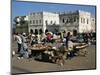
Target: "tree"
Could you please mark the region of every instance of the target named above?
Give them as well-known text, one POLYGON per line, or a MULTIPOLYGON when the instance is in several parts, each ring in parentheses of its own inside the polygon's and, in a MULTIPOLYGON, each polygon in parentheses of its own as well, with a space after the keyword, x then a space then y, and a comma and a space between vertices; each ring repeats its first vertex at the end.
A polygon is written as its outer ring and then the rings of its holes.
POLYGON ((27 23, 24 19, 25 17, 26 16, 22 16, 20 19, 20 25, 23 25, 27 23))
POLYGON ((18 24, 19 22, 18 23, 17 18, 20 18, 18 17, 19 16, 15 17, 13 21, 16 23, 14 24, 18 24))

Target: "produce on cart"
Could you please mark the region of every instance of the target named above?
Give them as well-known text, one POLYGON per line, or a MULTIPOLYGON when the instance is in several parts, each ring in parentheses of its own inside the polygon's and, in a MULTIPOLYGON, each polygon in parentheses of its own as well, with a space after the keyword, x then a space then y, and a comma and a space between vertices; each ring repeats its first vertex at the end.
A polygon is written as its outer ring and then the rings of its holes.
POLYGON ((37 59, 42 59, 43 61, 43 59, 47 61, 47 60, 50 61, 51 61, 62 66, 64 65, 65 61, 66 58, 67 60, 67 56, 69 52, 70 51, 70 52, 73 51, 73 52, 78 54, 79 55, 86 56, 87 52, 85 48, 89 45, 85 43, 74 43, 74 45, 73 50, 70 50, 67 49, 63 46, 64 45, 57 42, 57 44, 53 46, 49 44, 35 44, 31 46, 31 50, 33 55, 40 58, 37 59))
POLYGON ((49 50, 51 50, 53 48, 49 45, 39 44, 35 44, 30 47, 30 48, 33 56, 38 57, 42 59, 43 59, 43 55, 45 55, 47 51, 48 54, 49 50))
POLYGON ((79 43, 75 45, 74 44, 74 49, 78 55, 82 56, 86 56, 88 52, 87 52, 86 48, 88 47, 88 44, 84 43, 79 43))

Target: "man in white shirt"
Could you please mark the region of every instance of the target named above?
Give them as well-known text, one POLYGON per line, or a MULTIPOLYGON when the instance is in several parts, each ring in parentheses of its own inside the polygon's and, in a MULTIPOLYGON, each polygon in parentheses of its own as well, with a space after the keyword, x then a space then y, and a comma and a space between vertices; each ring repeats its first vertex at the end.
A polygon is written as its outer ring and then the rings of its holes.
POLYGON ((27 42, 26 38, 27 40, 26 33, 23 33, 21 37, 22 39, 22 48, 20 54, 21 52, 21 57, 29 58, 28 57, 28 49, 27 42))
POLYGON ((22 39, 20 35, 21 34, 16 33, 16 39, 18 46, 18 51, 17 52, 19 53, 21 51, 22 39))

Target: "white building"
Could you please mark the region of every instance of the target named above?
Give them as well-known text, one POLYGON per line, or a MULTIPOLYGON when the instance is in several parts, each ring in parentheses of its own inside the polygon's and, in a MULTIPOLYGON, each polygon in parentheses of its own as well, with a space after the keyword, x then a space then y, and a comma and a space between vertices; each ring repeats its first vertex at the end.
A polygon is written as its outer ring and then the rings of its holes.
POLYGON ((79 31, 80 33, 85 32, 91 32, 91 13, 82 11, 79 11, 79 31))
POLYGON ((96 31, 96 19, 94 15, 91 15, 91 31, 94 32, 96 31))
MULTIPOLYGON (((93 23, 92 24, 91 17, 91 13, 83 11, 77 10, 79 11, 65 13, 61 14, 60 15, 60 25, 64 26, 67 28, 64 30, 69 31, 73 31, 71 30, 76 29, 79 33, 90 32, 92 31, 90 30, 94 30, 92 26, 93 23)), ((95 27, 95 26, 94 24, 94 29, 95 27)), ((95 23, 95 20, 94 22, 95 23)))
POLYGON ((30 30, 33 30, 34 33, 36 28, 37 29, 39 30, 42 29, 44 33, 47 28, 48 30, 54 32, 55 30, 55 29, 59 31, 71 31, 76 30, 80 33, 83 33, 92 32, 90 31, 95 32, 96 25, 95 18, 90 12, 83 11, 77 10, 79 11, 71 12, 54 12, 56 13, 50 12, 36 12, 30 13, 26 16, 20 16, 16 18, 17 31, 22 32, 30 32, 30 30), (23 23, 24 22, 26 23, 23 23))
POLYGON ((30 13, 28 16, 28 22, 29 32, 32 28, 33 32, 35 29, 42 29, 44 33, 45 31, 47 26, 50 25, 58 25, 59 23, 59 14, 50 12, 33 12, 35 13, 30 13))

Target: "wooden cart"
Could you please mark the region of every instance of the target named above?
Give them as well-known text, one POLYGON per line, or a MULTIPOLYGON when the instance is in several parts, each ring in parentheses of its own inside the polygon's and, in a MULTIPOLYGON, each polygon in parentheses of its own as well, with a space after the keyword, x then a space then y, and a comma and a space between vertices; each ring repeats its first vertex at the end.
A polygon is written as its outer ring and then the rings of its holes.
POLYGON ((77 53, 77 55, 82 56, 86 56, 88 52, 86 48, 88 47, 88 44, 82 43, 76 45, 75 44, 74 49, 77 53))

